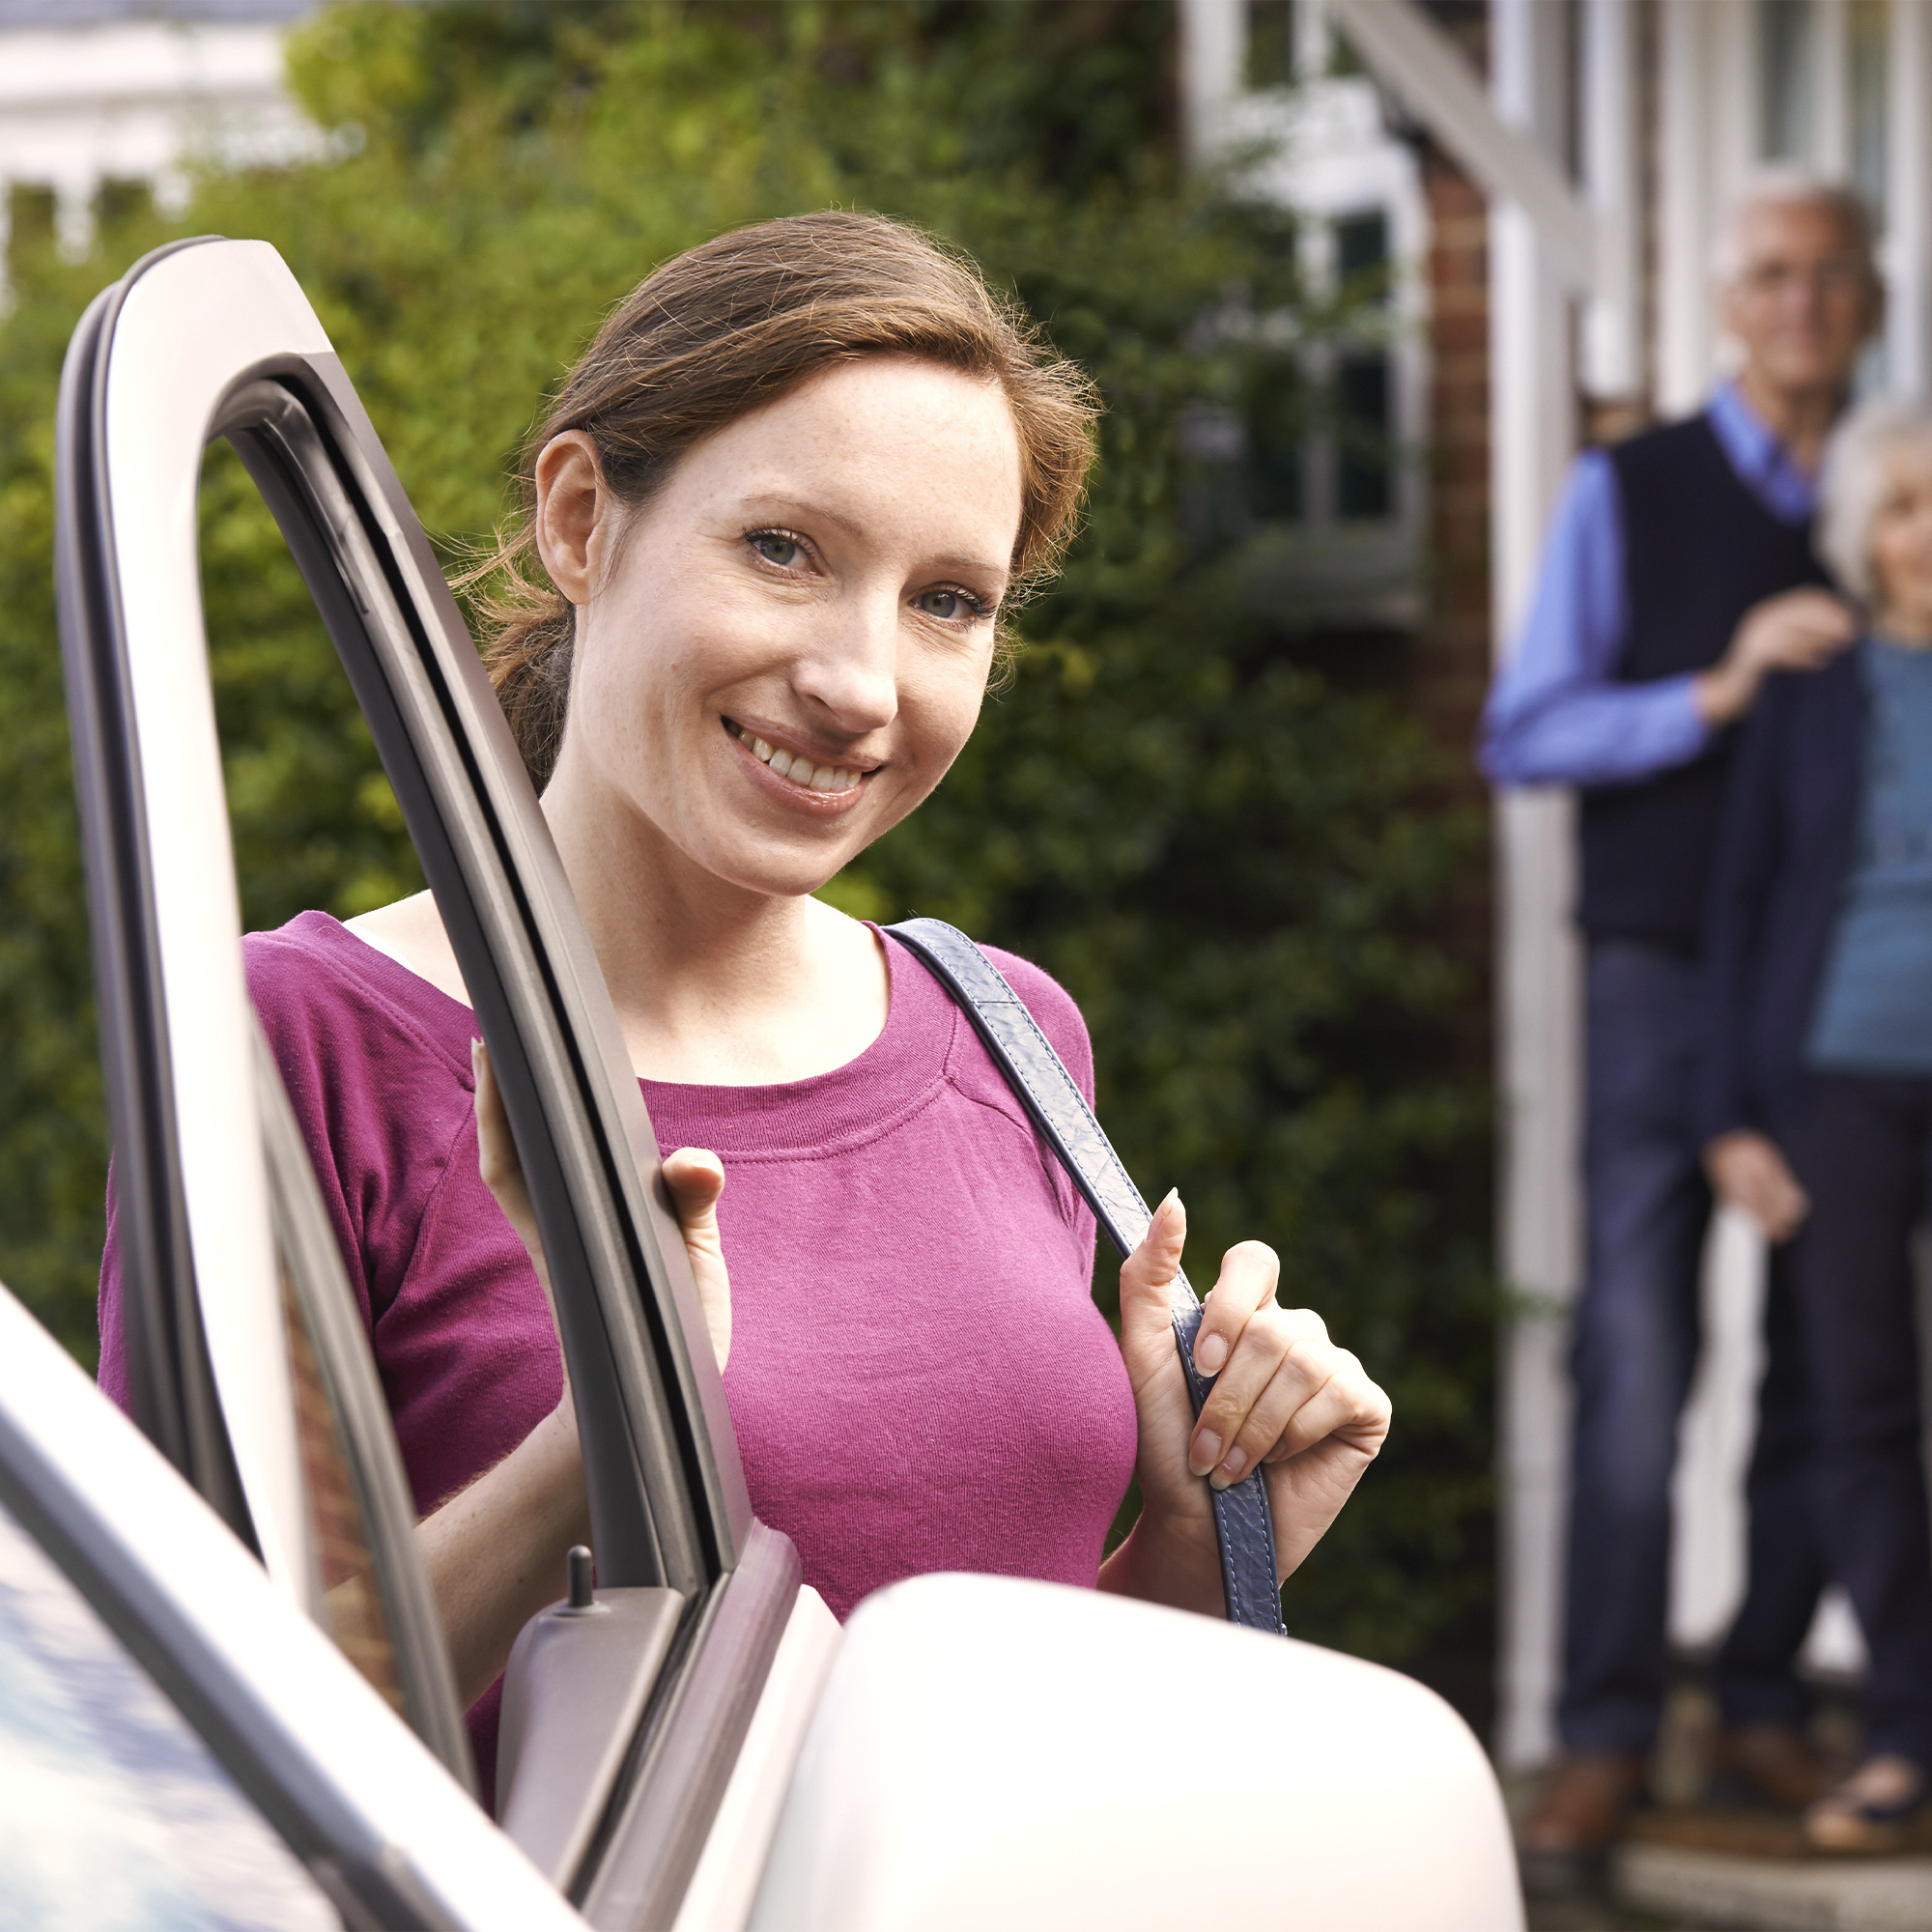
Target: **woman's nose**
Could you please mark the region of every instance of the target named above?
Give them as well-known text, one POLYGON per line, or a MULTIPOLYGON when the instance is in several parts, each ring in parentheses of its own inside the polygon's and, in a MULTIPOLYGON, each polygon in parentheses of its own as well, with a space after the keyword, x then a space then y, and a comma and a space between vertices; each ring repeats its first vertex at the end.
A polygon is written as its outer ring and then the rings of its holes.
POLYGON ((841 730, 857 732, 881 728, 895 718, 898 630, 896 596, 843 603, 812 648, 796 666, 793 682, 800 695, 823 709, 841 730))

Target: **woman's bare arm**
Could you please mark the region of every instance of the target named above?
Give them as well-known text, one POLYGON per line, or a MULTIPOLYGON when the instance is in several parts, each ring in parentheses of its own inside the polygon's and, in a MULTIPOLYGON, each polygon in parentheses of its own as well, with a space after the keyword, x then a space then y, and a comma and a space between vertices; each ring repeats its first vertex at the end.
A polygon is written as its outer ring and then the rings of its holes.
POLYGON ((460 1702, 468 1710, 501 1673, 517 1635, 528 1619, 564 1595, 566 1551, 589 1539, 589 1520, 574 1411, 569 1396, 511 1453, 418 1524, 418 1540, 450 1651, 460 1702))
MULTIPOLYGON (((417 1533, 452 1659, 460 1699, 467 1710, 500 1674, 523 1624, 564 1593, 566 1551, 591 1537, 573 1399, 567 1378, 560 1402, 516 1449, 422 1520, 417 1533)), ((721 1370, 729 1343, 729 1293, 715 1211, 724 1182, 721 1163, 702 1150, 680 1150, 665 1162, 666 1180, 679 1213, 721 1370)), ((482 1178, 523 1241, 549 1299, 552 1289, 529 1197, 486 1051, 473 1047, 480 1166, 482 1178)))

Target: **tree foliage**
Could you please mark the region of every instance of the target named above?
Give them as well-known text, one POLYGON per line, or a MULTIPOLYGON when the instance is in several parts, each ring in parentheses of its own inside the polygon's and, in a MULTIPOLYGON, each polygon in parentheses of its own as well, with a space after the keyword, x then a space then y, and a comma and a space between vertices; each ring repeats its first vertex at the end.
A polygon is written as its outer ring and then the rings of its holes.
MULTIPOLYGON (((51 402, 61 348, 87 297, 144 248, 179 231, 269 238, 313 298, 427 526, 454 561, 503 515, 505 471, 539 402, 610 304, 661 259, 731 224, 834 202, 905 215, 969 249, 1102 384, 1108 407, 1087 525, 1060 582, 1022 613, 1018 668, 936 798, 835 881, 827 896, 867 917, 931 912, 1041 961, 1081 1000, 1096 1040, 1102 1114, 1144 1185, 1179 1184, 1191 1209, 1196 1276, 1235 1238, 1261 1233, 1282 1251, 1287 1293, 1319 1307, 1395 1395, 1397 1426, 1385 1458, 1289 1594, 1296 1631, 1440 1676, 1484 1647, 1490 1326, 1483 1093, 1454 1046, 1464 988, 1442 934, 1450 893, 1476 852, 1468 820, 1446 807, 1441 756, 1385 692, 1339 688, 1296 658, 1293 608, 1258 598, 1228 550, 1190 524, 1189 412, 1279 391, 1258 335, 1224 319, 1261 312, 1326 326, 1296 286, 1284 219, 1182 178, 1168 134, 1171 14, 1153 3, 398 6, 333 5, 293 38, 291 81, 330 142, 327 157, 290 170, 203 176, 182 223, 125 217, 81 265, 17 239, 0 364, 0 875, 12 911, 0 938, 0 1270, 81 1354, 88 1350, 105 1150, 48 575, 51 402)), ((203 488, 205 586, 246 914, 259 926, 317 904, 346 916, 414 888, 418 874, 368 741, 277 535, 232 457, 213 453, 203 488)))

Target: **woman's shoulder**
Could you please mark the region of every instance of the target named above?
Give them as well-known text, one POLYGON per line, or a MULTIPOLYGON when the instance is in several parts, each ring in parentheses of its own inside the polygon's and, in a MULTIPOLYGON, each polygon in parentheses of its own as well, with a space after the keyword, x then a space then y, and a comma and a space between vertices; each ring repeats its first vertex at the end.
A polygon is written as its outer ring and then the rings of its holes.
POLYGON ((1073 997, 1044 969, 1029 959, 999 947, 982 944, 981 949, 1017 994, 1091 1102, 1094 1089, 1094 1061, 1090 1035, 1080 1009, 1073 997))
POLYGON ((328 914, 310 911, 273 930, 247 934, 242 941, 247 986, 264 1029, 287 1075, 291 1060, 321 1056, 337 1067, 356 1060, 445 1062, 466 1078, 473 1017, 457 1002, 358 938, 328 914))

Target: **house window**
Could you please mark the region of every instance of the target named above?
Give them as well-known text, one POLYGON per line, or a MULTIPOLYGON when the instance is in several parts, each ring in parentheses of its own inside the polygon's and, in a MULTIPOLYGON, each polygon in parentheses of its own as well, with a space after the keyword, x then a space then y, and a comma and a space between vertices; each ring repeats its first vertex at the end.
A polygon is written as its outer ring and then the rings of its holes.
POLYGON ((1758 17, 1760 47, 1760 156, 1766 160, 1803 165, 1810 158, 1813 133, 1815 63, 1812 57, 1810 0, 1759 0, 1758 17))
POLYGON ((1387 214, 1382 211, 1375 210, 1345 216, 1334 223, 1337 292, 1345 302, 1385 307, 1388 299, 1389 242, 1387 214))
POLYGON ((1337 449, 1337 514, 1344 520, 1388 517, 1393 507, 1391 446, 1391 388, 1389 359, 1386 350, 1344 355, 1338 365, 1334 384, 1337 449))
MULTIPOLYGON (((1393 512, 1393 387, 1389 351, 1385 344, 1354 344, 1342 349, 1334 368, 1333 404, 1336 452, 1335 507, 1340 519, 1386 518, 1393 512)), ((1334 257, 1337 296, 1346 308, 1378 316, 1388 307, 1390 256, 1387 213, 1373 209, 1344 216, 1334 223, 1334 257)))
POLYGON ((1850 115, 1850 173, 1852 182, 1882 227, 1885 213, 1888 90, 1888 20, 1885 0, 1854 0, 1848 17, 1850 115))
POLYGON ((1249 380, 1243 407, 1243 498, 1247 517, 1262 523, 1299 522, 1303 515, 1307 427, 1299 366, 1291 355, 1269 356, 1258 363, 1249 380))
POLYGON ((1289 86, 1295 78, 1295 24, 1293 0, 1246 0, 1246 85, 1251 89, 1262 90, 1289 86))

